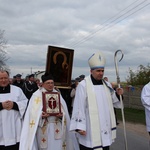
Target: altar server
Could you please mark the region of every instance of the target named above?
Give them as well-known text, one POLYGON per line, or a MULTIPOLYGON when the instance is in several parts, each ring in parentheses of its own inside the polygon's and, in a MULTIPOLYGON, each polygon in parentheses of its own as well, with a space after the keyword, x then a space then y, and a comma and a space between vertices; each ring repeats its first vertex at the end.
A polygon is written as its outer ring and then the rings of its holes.
POLYGON ((147 130, 150 136, 150 82, 148 83, 144 86, 142 90, 141 97, 142 103, 145 108, 146 125, 147 129, 147 130))
POLYGON ((19 150, 19 145, 21 133, 22 128, 23 118, 27 104, 27 99, 23 92, 19 87, 12 85, 9 84, 9 73, 6 71, 2 69, 0 69, 0 150, 19 150))

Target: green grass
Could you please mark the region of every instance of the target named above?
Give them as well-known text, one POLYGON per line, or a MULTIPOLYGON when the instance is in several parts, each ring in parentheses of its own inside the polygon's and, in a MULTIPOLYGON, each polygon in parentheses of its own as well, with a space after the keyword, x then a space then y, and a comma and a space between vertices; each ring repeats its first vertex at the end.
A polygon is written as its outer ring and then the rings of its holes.
MULTIPOLYGON (((125 121, 134 123, 145 124, 145 111, 144 110, 140 110, 131 108, 124 108, 124 111, 125 121)), ((121 110, 120 109, 116 109, 116 113, 118 120, 122 120, 121 110)))

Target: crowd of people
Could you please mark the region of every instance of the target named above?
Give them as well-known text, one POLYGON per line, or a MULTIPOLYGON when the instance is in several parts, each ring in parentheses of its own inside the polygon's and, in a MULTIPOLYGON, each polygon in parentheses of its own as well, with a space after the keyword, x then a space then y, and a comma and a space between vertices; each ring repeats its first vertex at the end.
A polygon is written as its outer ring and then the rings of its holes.
MULTIPOLYGON (((0 135, 0 150, 47 150, 52 149, 63 150, 61 149, 68 150, 79 150, 78 143, 74 133, 69 131, 70 123, 70 118, 67 107, 65 101, 61 95, 60 91, 55 90, 53 77, 49 74, 44 74, 41 79, 42 79, 42 85, 39 85, 39 79, 36 84, 33 74, 29 75, 28 79, 22 82, 21 75, 17 74, 14 82, 10 84, 9 78, 9 74, 6 70, 2 69, 0 71, 0 126, 1 130, 0 135), (43 109, 44 106, 43 101, 43 94, 48 92, 54 94, 59 92, 60 101, 60 105, 61 113, 56 114, 52 115, 43 109), (40 87, 39 89, 38 84, 40 87)), ((54 101, 50 102, 51 98, 50 97, 45 104, 45 106, 50 108, 54 101)))
MULTIPOLYGON (((104 77, 105 66, 106 62, 104 54, 100 52, 96 52, 87 60, 90 68, 90 74, 87 76, 81 75, 75 79, 71 86, 70 95, 69 95, 72 99, 71 107, 72 105, 71 115, 69 113, 65 98, 61 95, 61 90, 55 88, 54 78, 51 74, 45 73, 41 78, 42 84, 39 79, 35 79, 33 74, 29 75, 25 80, 21 79, 21 74, 17 74, 12 81, 9 77, 9 73, 4 69, 0 69, 0 130, 1 128, 0 137, 0 150, 55 150, 109 150, 111 145, 115 141, 116 135, 117 123, 114 108, 121 108, 120 97, 123 97, 123 89, 114 87, 110 84, 107 77, 104 77)), ((143 89, 142 96, 143 102, 147 107, 145 108, 149 109, 146 102, 149 100, 146 94, 149 93, 148 86, 143 89)))

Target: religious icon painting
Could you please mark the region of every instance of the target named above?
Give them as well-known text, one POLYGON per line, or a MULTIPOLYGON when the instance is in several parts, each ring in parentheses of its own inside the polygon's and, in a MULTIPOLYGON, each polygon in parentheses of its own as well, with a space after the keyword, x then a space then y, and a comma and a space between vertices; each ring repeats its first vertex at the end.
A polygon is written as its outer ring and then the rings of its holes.
POLYGON ((61 110, 60 98, 60 94, 57 92, 44 92, 46 93, 42 93, 43 99, 43 111, 47 113, 51 116, 55 116, 62 113, 61 110))
POLYGON ((74 50, 72 49, 65 48, 52 46, 48 46, 47 58, 46 65, 46 71, 47 73, 51 73, 54 78, 55 86, 59 87, 60 88, 70 88, 71 84, 72 68, 73 62, 74 50))

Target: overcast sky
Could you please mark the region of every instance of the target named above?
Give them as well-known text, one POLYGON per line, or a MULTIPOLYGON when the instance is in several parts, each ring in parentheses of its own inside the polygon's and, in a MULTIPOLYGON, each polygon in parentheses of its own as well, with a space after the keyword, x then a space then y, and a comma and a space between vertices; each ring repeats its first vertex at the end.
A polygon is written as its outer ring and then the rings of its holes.
MULTIPOLYGON (((45 70, 47 50, 49 45, 67 48, 74 49, 74 56, 72 78, 74 78, 82 74, 88 75, 90 72, 88 64, 88 59, 94 52, 101 51, 106 55, 106 61, 105 76, 108 76, 110 82, 116 81, 116 75, 114 61, 114 55, 116 50, 120 49, 124 52, 124 57, 121 62, 118 63, 121 81, 125 81, 128 75, 129 69, 136 70, 140 64, 147 66, 150 61, 150 0, 73 0, 0 0, 0 29, 5 31, 5 37, 8 41, 6 50, 7 54, 10 58, 7 63, 11 70, 11 77, 18 73, 23 74, 23 77, 32 72, 45 70)), ((119 60, 122 54, 118 52, 117 59, 119 60)))

